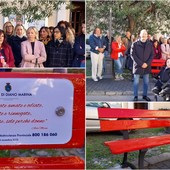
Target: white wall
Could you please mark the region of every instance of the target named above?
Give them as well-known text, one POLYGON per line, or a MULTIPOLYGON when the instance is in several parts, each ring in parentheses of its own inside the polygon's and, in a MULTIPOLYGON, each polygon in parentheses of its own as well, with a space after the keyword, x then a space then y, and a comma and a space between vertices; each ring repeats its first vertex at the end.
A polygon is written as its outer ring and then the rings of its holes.
MULTIPOLYGON (((57 12, 57 23, 62 20, 68 21, 69 23, 70 14, 70 10, 66 9, 66 4, 62 4, 64 5, 61 5, 61 9, 57 12)), ((68 1, 67 3, 69 3, 68 1)))
POLYGON ((152 102, 148 103, 148 109, 151 110, 165 109, 170 109, 170 105, 169 102, 152 102))

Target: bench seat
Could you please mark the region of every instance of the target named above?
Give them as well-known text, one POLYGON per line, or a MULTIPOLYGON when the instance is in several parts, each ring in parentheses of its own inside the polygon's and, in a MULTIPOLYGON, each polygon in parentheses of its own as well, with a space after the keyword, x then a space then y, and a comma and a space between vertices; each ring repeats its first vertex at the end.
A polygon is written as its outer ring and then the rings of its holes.
POLYGON ((84 169, 84 161, 78 157, 76 156, 69 156, 65 157, 66 156, 62 157, 23 157, 5 158, 1 158, 0 161, 0 169, 84 169))
POLYGON ((113 154, 121 154, 127 152, 131 152, 148 148, 150 148, 163 145, 170 144, 170 135, 165 135, 161 136, 156 136, 144 138, 138 138, 121 140, 111 141, 104 142, 105 145, 108 146, 113 154))
POLYGON ((153 69, 152 68, 151 73, 159 73, 161 71, 158 69, 153 69))

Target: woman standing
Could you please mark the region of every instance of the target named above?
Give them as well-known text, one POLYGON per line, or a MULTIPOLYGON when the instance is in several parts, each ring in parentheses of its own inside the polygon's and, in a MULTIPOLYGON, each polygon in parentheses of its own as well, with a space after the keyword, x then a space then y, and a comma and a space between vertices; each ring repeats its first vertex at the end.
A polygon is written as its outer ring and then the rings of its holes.
POLYGON ((82 23, 81 32, 76 38, 74 46, 74 56, 73 67, 85 67, 85 23, 82 23))
POLYGON ((91 54, 92 71, 92 77, 93 81, 97 82, 99 78, 100 79, 103 79, 102 74, 103 69, 103 65, 104 51, 106 47, 106 43, 105 38, 102 34, 102 32, 100 28, 96 27, 92 35, 90 35, 89 40, 89 42, 91 49, 90 48, 91 54))
POLYGON ((57 26, 60 26, 65 28, 66 40, 67 41, 71 44, 72 47, 72 49, 75 42, 75 31, 67 21, 63 21, 63 20, 59 22, 58 22, 57 26))
POLYGON ((162 57, 161 52, 161 50, 158 40, 155 39, 153 42, 154 55, 154 59, 160 59, 162 57))
POLYGON ((72 66, 73 58, 73 53, 71 45, 67 40, 66 42, 66 35, 65 28, 60 26, 58 26, 54 28, 54 31, 52 40, 48 43, 46 48, 47 52, 47 59, 46 66, 49 67, 70 67, 72 66))
POLYGON ((7 43, 8 41, 14 33, 14 27, 10 21, 6 21, 8 22, 4 23, 3 27, 3 31, 4 31, 6 38, 7 43))
POLYGON ((49 41, 51 40, 50 35, 50 31, 48 27, 43 26, 43 27, 40 28, 39 33, 39 39, 42 43, 43 42, 44 45, 46 46, 49 41))
POLYGON ((25 29, 23 25, 21 24, 17 24, 15 27, 14 31, 14 35, 9 39, 9 43, 12 49, 15 61, 15 65, 16 67, 20 67, 21 65, 22 58, 21 53, 21 43, 26 40, 27 40, 26 36, 24 36, 25 34, 25 29))
POLYGON ((35 27, 29 27, 26 32, 28 40, 25 41, 21 43, 21 52, 22 58, 21 67, 28 67, 37 68, 44 67, 42 63, 46 61, 46 53, 44 45, 42 42, 38 41, 38 32, 35 27))
POLYGON ((163 42, 161 45, 162 57, 161 59, 166 60, 170 57, 170 46, 167 42, 167 39, 165 38, 164 37, 163 42))
POLYGON ((0 30, 0 67, 4 67, 5 68, 10 67, 14 67, 14 59, 11 47, 10 47, 6 41, 5 36, 5 34, 3 30, 0 30))
POLYGON ((123 71, 123 64, 124 60, 123 58, 125 50, 126 52, 126 47, 122 44, 121 37, 122 36, 117 35, 115 38, 115 42, 112 42, 112 51, 111 56, 113 60, 114 58, 115 70, 115 80, 122 80, 124 79, 122 75, 123 71))

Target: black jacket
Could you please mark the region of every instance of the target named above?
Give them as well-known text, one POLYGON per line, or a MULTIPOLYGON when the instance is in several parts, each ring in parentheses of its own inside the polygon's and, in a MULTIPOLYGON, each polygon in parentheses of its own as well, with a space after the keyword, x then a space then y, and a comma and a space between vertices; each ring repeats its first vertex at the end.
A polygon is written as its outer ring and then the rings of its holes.
POLYGON ((151 63, 153 59, 154 55, 154 53, 153 46, 151 42, 147 40, 146 43, 143 43, 139 40, 138 40, 132 44, 131 51, 131 56, 133 60, 133 74, 140 74, 138 75, 149 74, 151 71, 151 63), (148 67, 144 69, 143 67, 142 69, 142 65, 145 63, 147 63, 148 67))
POLYGON ((26 40, 28 39, 24 36, 21 38, 17 36, 11 36, 8 40, 9 45, 11 46, 15 61, 15 66, 18 67, 19 67, 22 60, 21 51, 21 42, 25 41, 26 40))
POLYGON ((64 40, 63 42, 59 43, 57 43, 52 40, 50 41, 49 41, 46 47, 47 56, 46 67, 72 67, 73 57, 73 50, 70 43, 64 40))
POLYGON ((74 56, 73 67, 80 67, 82 61, 85 60, 85 34, 82 34, 77 37, 76 38, 74 46, 74 56))
POLYGON ((170 68, 166 68, 166 66, 162 67, 160 71, 157 76, 157 77, 160 81, 164 83, 169 82, 170 84, 170 68))

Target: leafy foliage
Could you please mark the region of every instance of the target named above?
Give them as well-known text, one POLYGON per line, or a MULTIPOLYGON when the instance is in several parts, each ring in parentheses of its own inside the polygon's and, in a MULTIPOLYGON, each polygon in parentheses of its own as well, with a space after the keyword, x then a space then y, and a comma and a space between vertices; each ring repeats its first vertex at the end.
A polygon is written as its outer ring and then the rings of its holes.
POLYGON ((13 0, 7 1, 5 0, 0 2, 0 12, 1 12, 3 16, 7 17, 11 14, 18 15, 24 15, 29 22, 31 21, 43 19, 43 18, 48 17, 51 15, 52 15, 53 10, 59 9, 60 5, 65 3, 65 1, 57 0, 20 0, 13 0))
POLYGON ((146 29, 148 30, 150 34, 159 33, 157 32, 166 33, 170 32, 170 15, 169 11, 170 7, 170 4, 168 0, 161 1, 159 0, 152 0, 148 1, 144 0, 143 1, 137 0, 125 1, 117 0, 111 1, 103 0, 97 1, 99 0, 89 0, 86 4, 87 28, 87 32, 91 31, 97 26, 104 30, 108 30, 109 28, 110 16, 110 8, 112 11, 112 15, 111 20, 112 24, 112 28, 114 31, 114 33, 120 33, 124 32, 128 30, 134 34, 138 34, 139 33, 141 29, 146 29))

